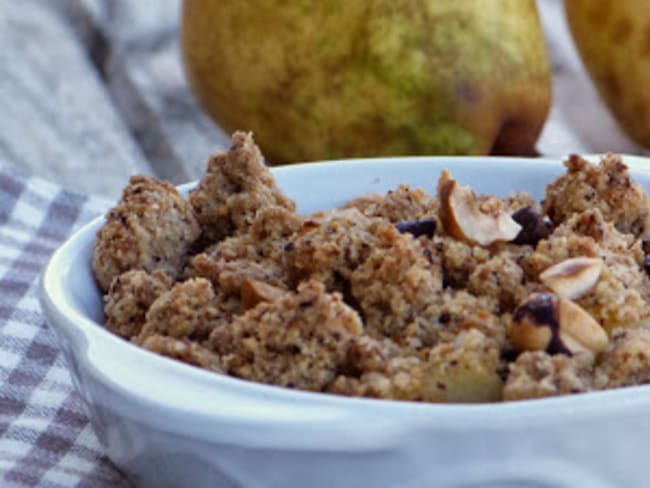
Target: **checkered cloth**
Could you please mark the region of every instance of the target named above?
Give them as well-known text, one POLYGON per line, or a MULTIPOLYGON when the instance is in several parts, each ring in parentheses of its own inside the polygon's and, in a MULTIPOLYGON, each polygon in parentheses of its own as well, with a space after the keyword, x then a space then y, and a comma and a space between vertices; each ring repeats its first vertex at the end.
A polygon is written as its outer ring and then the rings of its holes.
POLYGON ((37 299, 38 277, 49 256, 74 229, 107 208, 108 202, 71 193, 36 178, 25 177, 14 170, 0 167, 0 487, 128 487, 124 477, 104 455, 92 429, 80 397, 74 389, 65 363, 53 333, 44 322, 37 299))

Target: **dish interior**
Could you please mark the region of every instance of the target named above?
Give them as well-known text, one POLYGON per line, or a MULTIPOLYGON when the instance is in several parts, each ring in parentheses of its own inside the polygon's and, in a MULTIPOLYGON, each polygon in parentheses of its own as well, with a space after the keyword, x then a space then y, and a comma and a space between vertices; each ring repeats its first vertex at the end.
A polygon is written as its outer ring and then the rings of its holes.
MULTIPOLYGON (((156 403, 156 395, 161 394, 178 403, 178 395, 170 395, 162 387, 144 382, 135 386, 128 365, 146 365, 158 371, 164 370, 189 392, 206 395, 206 388, 224 388, 252 394, 274 395, 278 398, 343 405, 374 403, 392 404, 395 409, 401 402, 388 402, 316 394, 251 383, 210 373, 142 350, 115 336, 103 328, 102 298, 94 281, 90 265, 95 234, 104 221, 99 217, 71 237, 54 255, 44 275, 44 305, 55 317, 55 325, 73 356, 83 357, 114 384, 136 391, 156 403), (125 359, 118 364, 114 361, 115 355, 125 359)), ((370 193, 383 193, 405 183, 434 193, 440 170, 449 168, 460 183, 471 185, 477 192, 505 196, 514 191, 526 190, 536 201, 542 197, 547 183, 565 172, 560 160, 505 158, 399 158, 315 163, 274 168, 273 173, 280 188, 298 204, 298 213, 308 213, 337 206, 355 197, 370 193)), ((647 189, 650 185, 650 174, 641 160, 629 163, 634 179, 647 189)), ((454 405, 445 408, 494 408, 494 405, 469 406, 454 405)), ((433 405, 410 404, 411 409, 429 408, 433 405)), ((181 186, 181 191, 186 193, 194 184, 181 186)), ((548 401, 563 401, 571 399, 555 398, 548 401)), ((501 404, 505 412, 512 407, 501 404)))

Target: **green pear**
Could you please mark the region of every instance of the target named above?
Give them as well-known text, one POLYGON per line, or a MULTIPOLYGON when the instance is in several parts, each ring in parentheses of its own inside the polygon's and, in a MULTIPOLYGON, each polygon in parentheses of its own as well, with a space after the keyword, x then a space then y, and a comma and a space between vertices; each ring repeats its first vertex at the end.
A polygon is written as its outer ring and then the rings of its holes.
POLYGON ((586 68, 602 97, 625 132, 636 141, 646 147, 650 147, 650 69, 650 0, 565 0, 565 10, 574 40, 586 68))
POLYGON ((462 155, 534 153, 534 146, 548 113, 551 96, 550 63, 534 0, 185 0, 182 9, 181 44, 185 69, 191 87, 202 106, 226 130, 251 129, 270 162, 277 163, 368 156, 435 154, 462 155))

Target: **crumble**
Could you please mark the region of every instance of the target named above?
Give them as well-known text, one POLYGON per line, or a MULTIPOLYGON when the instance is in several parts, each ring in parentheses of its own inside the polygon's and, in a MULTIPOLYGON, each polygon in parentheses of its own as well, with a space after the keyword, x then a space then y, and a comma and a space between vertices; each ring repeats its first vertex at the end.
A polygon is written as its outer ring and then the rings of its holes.
POLYGON ((650 220, 650 198, 631 178, 620 157, 607 154, 597 166, 575 155, 565 161, 566 173, 548 185, 541 205, 523 192, 504 198, 477 195, 444 170, 435 195, 403 184, 384 195, 363 195, 337 208, 308 215, 297 215, 294 203, 278 187, 250 133, 236 132, 229 150, 213 156, 196 188, 185 199, 169 183, 142 176, 133 177, 97 235, 92 264, 97 283, 104 296, 105 328, 143 348, 214 372, 263 383, 332 394, 426 402, 491 402, 540 398, 650 383, 650 220))

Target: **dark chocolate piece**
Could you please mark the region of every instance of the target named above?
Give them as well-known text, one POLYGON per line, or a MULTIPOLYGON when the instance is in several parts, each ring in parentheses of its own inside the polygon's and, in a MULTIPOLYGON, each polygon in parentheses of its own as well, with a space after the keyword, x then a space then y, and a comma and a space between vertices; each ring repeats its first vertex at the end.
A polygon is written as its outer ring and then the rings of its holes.
POLYGON ((546 349, 549 354, 564 354, 571 356, 571 351, 562 343, 559 332, 559 323, 557 315, 557 307, 558 309, 557 297, 548 293, 541 293, 534 300, 530 300, 519 306, 516 310, 513 316, 513 321, 518 322, 522 322, 524 317, 528 317, 527 323, 533 324, 539 327, 548 327, 551 332, 551 338, 546 349))
POLYGON ((535 212, 529 205, 513 213, 512 217, 516 222, 522 226, 522 229, 512 242, 519 245, 523 245, 527 244, 535 246, 541 240, 549 236, 553 230, 553 225, 549 218, 543 218, 540 214, 535 212))
POLYGON ((432 219, 421 219, 423 220, 408 221, 404 221, 396 223, 395 226, 400 233, 409 233, 416 237, 424 235, 430 238, 434 235, 436 228, 436 221, 432 219))

